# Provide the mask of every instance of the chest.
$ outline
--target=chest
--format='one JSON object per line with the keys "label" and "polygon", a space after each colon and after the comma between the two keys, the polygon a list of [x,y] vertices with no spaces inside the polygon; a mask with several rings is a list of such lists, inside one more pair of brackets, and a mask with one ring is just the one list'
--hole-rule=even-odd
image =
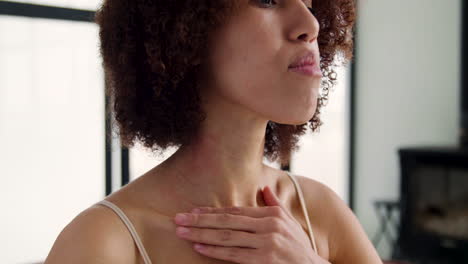
{"label": "chest", "polygon": [[[233,263],[235,262],[224,261],[205,256],[193,249],[193,242],[180,238],[175,233],[176,226],[170,219],[166,219],[147,223],[144,231],[143,242],[146,250],[153,264],[177,263],[206,264],[222,264]],[[313,229],[316,242],[320,256],[325,259],[328,259],[328,252],[329,252],[327,240],[322,231],[318,226]],[[307,231],[305,220],[295,215],[296,220],[301,224],[305,234]],[[140,262],[137,263],[143,263],[142,258],[139,257]]]}
{"label": "chest", "polygon": [[[203,255],[193,249],[193,242],[178,237],[175,232],[176,226],[172,218],[167,216],[173,215],[175,205],[173,201],[168,201],[161,197],[157,197],[157,199],[142,199],[135,204],[148,204],[150,200],[152,205],[134,214],[135,225],[141,237],[145,248],[153,264],[178,263],[191,263],[196,264],[201,263],[205,264],[234,263],[211,258]],[[291,182],[286,178],[279,186],[277,193],[286,208],[301,226],[305,234],[308,235],[306,220],[304,215],[295,189]],[[316,211],[310,211],[309,216],[320,258],[329,259],[328,233],[326,232],[325,221],[320,216],[325,214],[319,211],[324,207],[316,207]],[[142,259],[138,251],[135,252],[141,264]],[[317,199],[316,203],[320,203],[319,199]],[[140,194],[145,192],[135,192]]]}
{"label": "chest", "polygon": [[153,264],[176,263],[182,263],[205,264],[221,264],[234,263],[232,262],[224,261],[211,258],[205,256],[195,251],[192,247],[192,242],[180,240],[179,238],[175,237],[171,237],[169,238],[165,238],[164,241],[156,241],[150,242],[147,250]]}

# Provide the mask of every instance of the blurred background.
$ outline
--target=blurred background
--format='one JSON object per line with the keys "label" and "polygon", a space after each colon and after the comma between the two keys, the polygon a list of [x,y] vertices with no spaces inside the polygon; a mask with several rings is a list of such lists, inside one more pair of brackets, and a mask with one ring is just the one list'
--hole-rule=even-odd
{"label": "blurred background", "polygon": [[[468,165],[467,134],[468,104],[466,54],[466,9],[465,0],[393,0],[358,0],[358,17],[355,40],[355,58],[349,66],[338,69],[338,85],[331,91],[328,105],[324,108],[322,117],[324,124],[319,133],[306,135],[301,139],[300,150],[293,155],[289,165],[283,168],[297,174],[313,178],[329,186],[352,208],[383,259],[416,263],[468,263]],[[112,126],[112,118],[105,115],[105,106],[108,101],[104,93],[105,82],[99,53],[98,28],[92,21],[101,0],[37,0],[33,1],[0,1],[0,169],[2,185],[0,189],[0,263],[36,263],[44,260],[60,231],[80,212],[157,165],[176,150],[168,150],[164,158],[156,158],[139,146],[131,149],[122,148],[116,136],[105,137]]]}

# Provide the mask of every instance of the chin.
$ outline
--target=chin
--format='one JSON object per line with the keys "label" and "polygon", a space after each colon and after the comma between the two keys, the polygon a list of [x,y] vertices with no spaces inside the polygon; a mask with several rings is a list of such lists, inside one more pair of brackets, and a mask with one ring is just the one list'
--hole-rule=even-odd
{"label": "chin", "polygon": [[310,119],[303,119],[305,120],[300,120],[288,123],[288,125],[302,125],[308,122]]}
{"label": "chin", "polygon": [[317,105],[315,102],[314,104],[310,109],[310,111],[309,111],[304,115],[302,119],[297,122],[296,125],[298,124],[302,124],[306,123],[313,118],[317,109]]}
{"label": "chin", "polygon": [[280,124],[289,125],[301,125],[306,123],[310,120],[311,120],[315,113],[316,109],[316,105],[313,106],[315,107],[310,108],[310,111],[302,112],[304,113],[299,113],[296,111],[295,113],[291,113],[287,116],[279,119],[272,119],[272,121],[273,121]]}

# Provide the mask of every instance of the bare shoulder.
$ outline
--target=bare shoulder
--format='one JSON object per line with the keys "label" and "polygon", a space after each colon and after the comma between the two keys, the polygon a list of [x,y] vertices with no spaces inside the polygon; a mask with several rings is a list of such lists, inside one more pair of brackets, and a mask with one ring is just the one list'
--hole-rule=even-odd
{"label": "bare shoulder", "polygon": [[[380,258],[374,247],[370,241],[356,216],[344,201],[338,196],[336,192],[324,184],[307,177],[297,175],[296,177],[301,186],[311,219],[315,218],[327,232],[329,248],[329,261],[335,264],[353,263],[370,264],[382,263]],[[314,215],[314,212],[318,212],[321,216]]]}
{"label": "bare shoulder", "polygon": [[135,246],[132,239],[125,226],[115,214],[109,209],[99,205],[93,205],[82,212],[73,219],[61,232],[57,238],[45,262],[46,264],[63,263],[136,263]]}

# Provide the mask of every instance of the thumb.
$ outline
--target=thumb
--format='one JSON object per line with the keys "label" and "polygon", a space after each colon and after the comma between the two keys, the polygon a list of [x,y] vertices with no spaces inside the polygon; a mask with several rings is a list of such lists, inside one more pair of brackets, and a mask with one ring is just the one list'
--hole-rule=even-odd
{"label": "thumb", "polygon": [[267,206],[278,206],[283,209],[283,210],[291,219],[295,219],[294,218],[292,215],[281,202],[274,192],[273,192],[269,186],[265,186],[262,191],[263,197],[264,200]]}
{"label": "thumb", "polygon": [[267,206],[281,206],[282,208],[282,205],[279,199],[269,186],[265,186],[262,191],[263,197],[265,202]]}

